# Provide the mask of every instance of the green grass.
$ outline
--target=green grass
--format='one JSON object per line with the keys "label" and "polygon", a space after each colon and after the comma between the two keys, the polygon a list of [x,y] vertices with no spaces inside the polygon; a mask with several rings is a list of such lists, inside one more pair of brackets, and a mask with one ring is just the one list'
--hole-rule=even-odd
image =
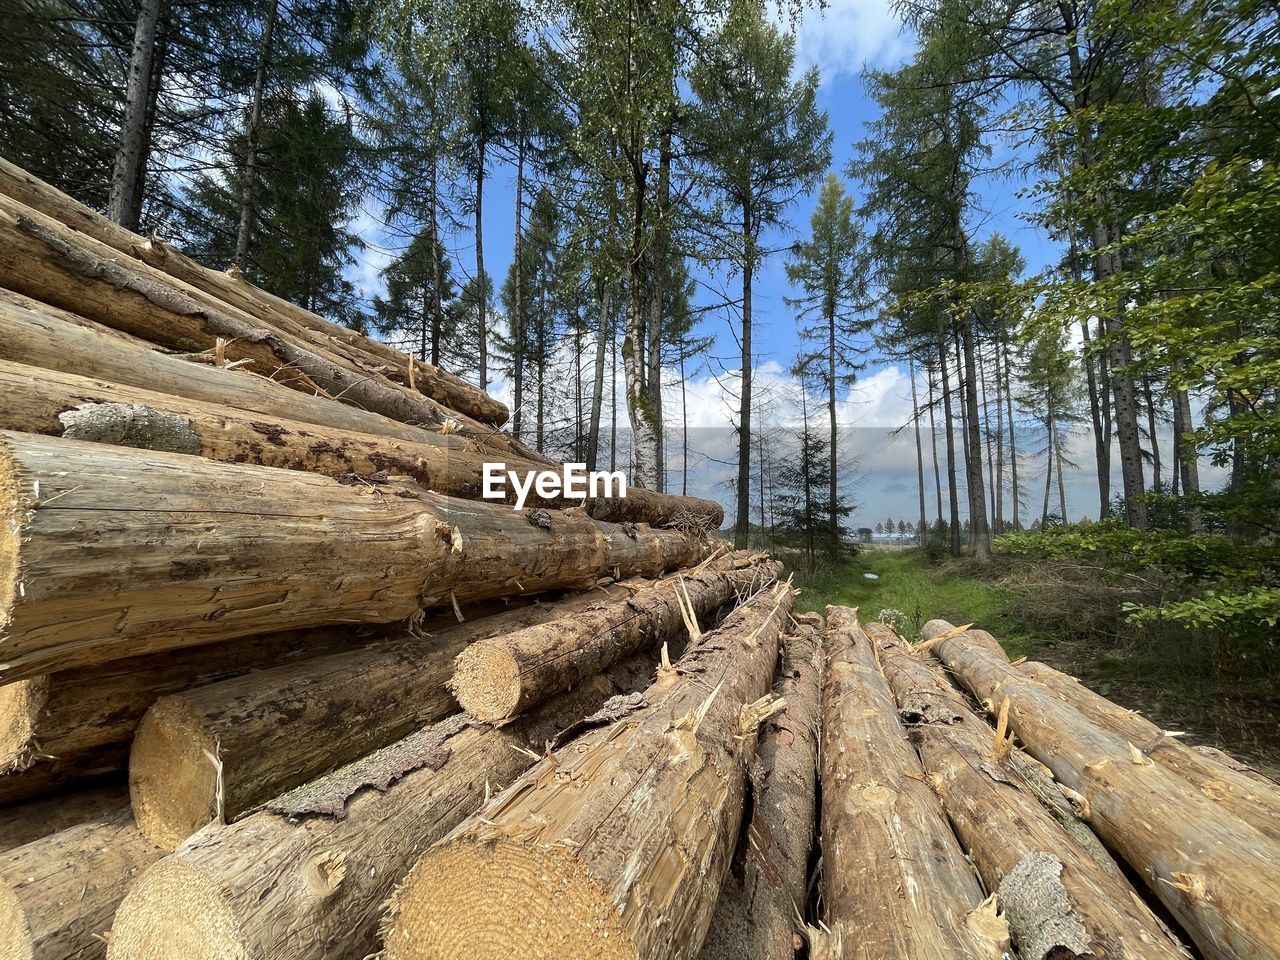
{"label": "green grass", "polygon": [[[795,581],[801,592],[797,600],[797,610],[824,613],[828,604],[858,607],[862,621],[880,620],[881,610],[898,610],[904,615],[898,626],[910,640],[918,640],[920,627],[930,619],[944,619],[956,624],[973,623],[994,633],[1012,657],[1025,654],[1030,640],[1007,611],[1009,599],[994,583],[975,577],[964,562],[953,562],[938,566],[928,564],[919,549],[865,548],[857,557],[841,565],[821,567],[810,574],[798,569]],[[863,575],[870,572],[879,578],[871,581]]]}

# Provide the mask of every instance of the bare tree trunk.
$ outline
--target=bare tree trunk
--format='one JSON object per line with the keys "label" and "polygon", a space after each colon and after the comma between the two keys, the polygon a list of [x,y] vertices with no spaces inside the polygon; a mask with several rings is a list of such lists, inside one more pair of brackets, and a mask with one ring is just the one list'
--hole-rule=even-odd
{"label": "bare tree trunk", "polygon": [[135,213],[139,206],[137,197],[142,189],[141,171],[145,168],[141,159],[146,133],[147,111],[150,100],[149,87],[152,81],[152,61],[158,24],[161,16],[162,0],[140,0],[128,70],[123,119],[114,161],[108,204],[108,217],[128,229],[137,229]]}
{"label": "bare tree trunk", "polygon": [[1188,392],[1183,389],[1175,391],[1175,401],[1180,425],[1178,466],[1181,476],[1184,495],[1192,501],[1188,514],[1190,527],[1193,532],[1199,532],[1202,528],[1203,522],[1197,499],[1200,494],[1200,483],[1198,467],[1198,450],[1189,437],[1194,428]]}
{"label": "bare tree trunk", "polygon": [[989,519],[998,517],[999,511],[1000,490],[994,479],[996,475],[994,464],[992,434],[990,423],[990,411],[986,367],[980,341],[975,343],[977,366],[979,377],[981,420],[981,433],[985,455],[987,471],[985,478],[989,485]]}
{"label": "bare tree trunk", "polygon": [[943,518],[943,505],[935,412],[936,402],[934,372],[926,366],[928,381],[928,399],[930,423],[930,432],[937,512],[936,516],[939,521]]}
{"label": "bare tree trunk", "polygon": [[441,289],[442,273],[441,253],[442,249],[439,236],[438,215],[438,142],[435,133],[435,120],[433,116],[431,135],[432,139],[429,184],[430,195],[428,221],[431,239],[432,280],[433,284],[432,301],[432,326],[430,342],[430,363],[434,366],[439,367],[441,355],[441,345],[440,340],[444,324],[443,293]]}
{"label": "bare tree trunk", "polygon": [[944,426],[946,433],[946,456],[948,479],[950,530],[949,531],[950,548],[953,556],[959,556],[961,552],[958,498],[953,416],[951,402],[951,390],[947,364],[947,344],[945,335],[939,335],[938,346],[939,370],[943,388]]}
{"label": "bare tree trunk", "polygon": [[1150,377],[1144,375],[1142,382],[1145,402],[1148,433],[1152,463],[1152,489],[1158,489],[1162,486],[1163,474],[1158,434],[1157,410]]}
{"label": "bare tree trunk", "polygon": [[[836,319],[833,311],[826,317],[828,338],[828,356],[827,360],[829,436],[829,450],[830,470],[829,487],[830,529],[829,533],[832,550],[835,551],[840,542],[840,531],[838,509],[838,471],[839,463],[837,451],[838,444],[836,360],[837,356],[836,331]],[[917,453],[919,458],[920,447],[918,420],[916,426]],[[914,410],[915,385],[913,373],[912,385]],[[923,486],[920,492],[923,514]]]}
{"label": "bare tree trunk", "polygon": [[687,382],[685,370],[686,356],[682,350],[680,361],[680,372],[682,436],[682,495],[687,495],[689,471],[689,439],[687,393]]}
{"label": "bare tree trunk", "polygon": [[1004,399],[1008,421],[1011,480],[1011,500],[1013,519],[1013,526],[1015,530],[1021,529],[1020,520],[1020,503],[1021,491],[1018,478],[1018,461],[1016,441],[1016,425],[1011,390],[1011,382],[1012,378],[1007,334],[1002,343],[1002,351],[1006,374],[1004,384]]}
{"label": "bare tree trunk", "polygon": [[735,547],[745,549],[748,542],[749,527],[752,395],[752,298],[753,260],[749,225],[751,221],[750,203],[743,206],[743,231],[741,239],[744,251],[742,285],[741,380],[739,404],[737,488],[737,509],[734,537]]}
{"label": "bare tree trunk", "polygon": [[600,310],[600,316],[593,363],[593,383],[586,459],[588,470],[592,471],[597,470],[602,412],[606,351],[611,341],[611,322],[610,311],[611,289],[607,282],[598,279],[596,284]]}
{"label": "bare tree trunk", "polygon": [[517,151],[517,173],[515,203],[515,223],[513,265],[514,278],[512,299],[513,315],[510,320],[514,344],[513,367],[513,391],[512,434],[517,439],[521,438],[523,418],[525,359],[525,324],[522,275],[524,166],[526,149],[526,138],[520,136]]}
{"label": "bare tree trunk", "polygon": [[271,0],[265,21],[252,93],[250,111],[245,134],[245,155],[239,201],[239,219],[233,261],[233,265],[243,273],[246,269],[254,216],[254,195],[256,184],[256,166],[260,135],[262,104],[271,55],[274,31],[278,14],[279,0]]}
{"label": "bare tree trunk", "polygon": [[990,561],[992,546],[984,490],[981,432],[979,417],[977,386],[975,325],[972,316],[960,324],[965,368],[967,447],[970,452],[966,459],[970,506],[970,539],[975,551],[975,558],[980,561]]}
{"label": "bare tree trunk", "polygon": [[994,345],[993,354],[995,386],[996,429],[995,433],[996,447],[996,466],[994,478],[995,498],[994,520],[996,533],[1002,534],[1005,528],[1004,519],[1004,432],[1003,378],[1008,375],[1008,370],[1003,368],[1002,359],[1002,343],[998,340]]}
{"label": "bare tree trunk", "polygon": [[666,484],[665,428],[663,410],[662,379],[662,348],[665,319],[663,315],[663,302],[667,277],[670,266],[670,190],[672,154],[672,132],[669,126],[663,131],[659,147],[658,177],[656,186],[655,225],[649,295],[650,314],[647,335],[647,380],[650,403],[657,432],[655,475],[656,483],[654,490],[665,491]]}
{"label": "bare tree trunk", "polygon": [[1070,522],[1067,512],[1067,504],[1065,488],[1065,476],[1063,448],[1065,444],[1060,435],[1060,427],[1055,423],[1054,453],[1057,463],[1057,481],[1059,500],[1059,511],[1064,525]]}
{"label": "bare tree trunk", "polygon": [[474,238],[475,248],[477,301],[477,325],[475,333],[477,340],[477,357],[479,386],[482,391],[488,390],[488,355],[487,351],[488,325],[487,316],[488,294],[488,280],[484,267],[483,244],[483,193],[486,174],[486,159],[487,143],[482,137],[478,145],[478,157],[475,181]]}
{"label": "bare tree trunk", "polygon": [[1041,520],[1042,527],[1047,525],[1048,520],[1054,468],[1054,449],[1055,443],[1054,439],[1055,425],[1051,413],[1046,418],[1046,478]]}
{"label": "bare tree trunk", "polygon": [[[917,533],[920,544],[925,545],[927,538],[927,527],[924,466],[917,391],[914,362],[914,358],[909,354],[909,374],[911,381],[912,415],[917,463],[919,511],[919,524]],[[834,459],[831,466],[834,472],[835,464]]]}

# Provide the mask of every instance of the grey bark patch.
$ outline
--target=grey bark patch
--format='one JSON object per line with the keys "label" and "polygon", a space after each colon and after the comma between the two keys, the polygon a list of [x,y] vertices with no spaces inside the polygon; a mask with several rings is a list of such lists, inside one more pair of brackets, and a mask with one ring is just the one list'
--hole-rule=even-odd
{"label": "grey bark patch", "polygon": [[615,695],[605,702],[599,710],[566,728],[551,741],[550,748],[555,749],[580,735],[590,729],[611,724],[647,707],[648,703],[641,693],[637,692],[625,695]]}
{"label": "grey bark patch", "polygon": [[1021,956],[1027,960],[1068,960],[1093,956],[1090,940],[1084,925],[1076,913],[1061,879],[1064,867],[1061,860],[1046,852],[1039,851],[1025,855],[1002,880],[998,889],[999,901],[1004,910]]}
{"label": "grey bark patch", "polygon": [[368,787],[384,792],[405,775],[420,769],[440,770],[452,755],[446,741],[470,725],[466,717],[456,716],[425,728],[389,746],[376,751],[333,772],[285,793],[264,804],[265,809],[284,816],[294,818],[310,815],[325,816],[340,820],[345,818],[347,802],[361,789]]}
{"label": "grey bark patch", "polygon": [[87,403],[58,415],[63,425],[63,436],[67,438],[144,449],[193,455],[201,455],[202,447],[192,423],[188,418],[166,413],[146,406],[111,403]]}
{"label": "grey bark patch", "polygon": [[944,698],[934,696],[927,692],[912,692],[903,699],[899,713],[902,720],[909,725],[934,724],[951,725],[963,719],[961,714],[947,704]]}

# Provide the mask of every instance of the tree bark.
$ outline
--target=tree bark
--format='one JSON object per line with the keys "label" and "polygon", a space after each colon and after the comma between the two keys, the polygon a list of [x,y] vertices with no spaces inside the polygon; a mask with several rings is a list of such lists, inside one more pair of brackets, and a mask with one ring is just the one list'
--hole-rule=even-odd
{"label": "tree bark", "polygon": [[942,485],[941,485],[936,426],[934,383],[932,371],[928,371],[928,397],[930,421],[930,431],[937,512],[937,518],[940,522],[943,517]]}
{"label": "tree bark", "polygon": [[965,413],[966,435],[966,475],[970,507],[970,540],[975,552],[975,558],[980,562],[990,562],[992,546],[984,487],[982,444],[977,390],[976,349],[974,323],[972,317],[961,323],[961,338],[965,371],[964,381],[966,394]]}
{"label": "tree bark", "polygon": [[127,807],[50,835],[0,855],[0,952],[3,956],[33,960],[96,960],[106,955],[106,937],[120,902],[133,879],[161,856],[162,851],[144,838],[135,827]]}
{"label": "tree bark", "polygon": [[939,370],[943,388],[944,426],[946,433],[946,461],[948,480],[949,506],[949,537],[952,556],[959,556],[961,552],[960,541],[961,533],[959,515],[954,430],[950,382],[947,365],[947,347],[945,337],[940,337],[938,343]]}
{"label": "tree bark", "polygon": [[152,82],[152,61],[158,24],[161,16],[162,0],[140,0],[128,67],[123,117],[114,162],[108,202],[108,217],[128,229],[137,229],[138,198],[143,188],[141,172],[146,168],[142,155],[146,138],[147,111],[150,100],[150,86]]}
{"label": "tree bark", "polygon": [[[674,669],[664,669],[638,702],[602,712],[601,726],[549,755],[426,854],[394,893],[384,931],[386,958],[543,956],[670,958],[693,955],[703,942],[740,827],[747,766],[755,752],[757,728],[777,705],[769,695],[782,631],[791,608],[791,588],[781,585],[758,594],[687,650]],[[499,923],[501,937],[484,931]]]}
{"label": "tree bark", "polygon": [[737,500],[734,539],[736,548],[744,549],[748,546],[749,532],[752,395],[752,276],[753,264],[751,255],[750,218],[750,205],[744,203],[742,240],[744,247],[742,289],[741,376],[738,431]]}
{"label": "tree bark", "polygon": [[637,585],[629,597],[615,602],[600,601],[582,613],[475,642],[459,654],[449,687],[465,711],[482,722],[502,723],[542,701],[564,691],[616,661],[677,636],[686,626],[685,616],[692,615],[698,625],[705,624],[715,611],[744,593],[757,591],[776,581],[782,570],[781,564],[773,561],[743,570],[694,572],[686,576],[679,574],[650,585]]}
{"label": "tree bark", "polygon": [[588,470],[596,471],[598,462],[603,403],[604,380],[606,352],[611,337],[611,288],[605,281],[599,281],[597,285],[600,310],[600,319],[596,340],[593,367],[593,381],[587,454],[586,461]]}
{"label": "tree bark", "polygon": [[262,103],[270,61],[275,26],[278,14],[279,0],[271,0],[264,24],[258,62],[253,85],[249,117],[245,133],[246,151],[241,182],[239,219],[233,263],[236,268],[243,273],[247,269],[248,253],[253,226],[255,178],[261,121]]}
{"label": "tree bark", "polygon": [[1188,513],[1191,532],[1198,532],[1204,527],[1199,505],[1197,501],[1201,491],[1198,467],[1198,451],[1190,436],[1193,430],[1192,414],[1188,392],[1184,389],[1178,389],[1174,394],[1178,417],[1182,432],[1178,439],[1178,463],[1184,494],[1191,501]]}
{"label": "tree bark", "polygon": [[939,641],[932,649],[953,675],[980,699],[1001,710],[1006,701],[1009,725],[1031,754],[1051,768],[1058,781],[1081,796],[1090,811],[1090,823],[1103,841],[1129,864],[1208,956],[1225,960],[1261,960],[1280,953],[1280,844],[1238,819],[1183,779],[1147,757],[1132,744],[1089,723],[1081,714],[1058,700],[1043,685],[1018,674],[1007,662],[965,642],[962,636]]}
{"label": "tree bark", "polygon": [[1146,756],[1185,779],[1206,796],[1219,802],[1224,808],[1280,843],[1280,788],[1266,781],[1260,781],[1188,746],[1136,712],[1124,709],[1064,674],[1038,662],[1021,664],[1017,672],[1044,685],[1052,695],[1078,712],[1090,723],[1131,743]]}
{"label": "tree bark", "polygon": [[184,955],[229,955],[261,960],[325,960],[372,955],[378,948],[378,921],[388,895],[421,853],[477,809],[491,795],[528,769],[551,738],[597,709],[609,697],[642,689],[651,675],[653,657],[636,657],[502,728],[485,727],[456,715],[270,802],[266,808],[232,825],[206,828],[138,880],[121,908],[112,932],[112,960],[165,960]]}
{"label": "tree bark", "polygon": [[821,638],[812,626],[801,624],[784,639],[778,693],[786,703],[784,711],[768,721],[760,738],[756,761],[750,767],[749,823],[743,832],[700,955],[701,960],[741,960],[745,958],[792,958],[796,952],[796,939],[803,925],[801,912],[807,899],[808,859],[814,841],[818,732],[821,722],[821,679],[823,660]]}
{"label": "tree bark", "polygon": [[0,854],[23,846],[58,832],[108,815],[113,816],[128,809],[128,794],[126,785],[119,779],[112,780],[34,801],[22,802],[0,808]]}
{"label": "tree bark", "polygon": [[[914,363],[914,359],[909,357],[909,374],[911,382],[912,416],[916,451],[918,486],[919,516],[917,535],[920,545],[924,546],[927,541],[927,527],[925,481],[922,440],[919,420],[920,414],[918,403]],[[835,465],[833,460],[833,470]]]}
{"label": "tree bark", "polygon": [[30,797],[105,774],[123,773],[127,766],[127,748],[144,713],[161,696],[281,663],[294,670],[298,660],[381,639],[380,632],[367,633],[346,626],[254,636],[231,642],[124,659],[77,670],[63,670],[0,686],[0,802]]}
{"label": "tree bark", "polygon": [[[996,892],[1022,960],[1048,960],[1068,956],[1087,956],[1105,960],[1169,960],[1186,957],[1185,949],[1171,938],[1095,840],[1087,849],[1048,812],[1020,775],[1019,765],[1030,761],[1019,752],[1000,755],[991,728],[973,714],[930,659],[909,655],[885,629],[876,633],[868,626],[886,677],[931,785],[939,796],[957,836],[971,856],[987,889]],[[1093,837],[1082,823],[1081,833]]]}
{"label": "tree bark", "polygon": [[[697,538],[677,532],[602,523],[575,511],[531,512],[433,494],[406,480],[353,485],[303,472],[216,463],[194,457],[5,432],[0,437],[0,583],[0,682],[131,656],[260,633],[343,622],[393,622],[424,608],[460,601],[591,585],[601,576],[653,575],[700,560],[706,549]],[[84,549],[84,530],[94,530],[94,549]]]}
{"label": "tree bark", "polygon": [[827,622],[827,670],[824,681],[821,768],[824,931],[811,931],[813,956],[860,960],[981,958],[1000,960],[1008,946],[1008,930],[988,902],[949,825],[938,799],[928,787],[918,759],[897,717],[897,710],[866,634],[859,628],[854,610],[829,606]]}
{"label": "tree bark", "polygon": [[623,603],[629,591],[619,587],[601,595],[594,591],[559,602],[530,605],[443,629],[428,636],[404,634],[396,640],[263,670],[160,698],[139,723],[129,762],[130,793],[139,828],[152,841],[170,851],[211,821],[232,822],[266,800],[385,746],[457,711],[458,706],[447,687],[455,659],[470,643],[516,631],[559,617],[583,616],[602,600],[619,595]]}
{"label": "tree bark", "polygon": [[[361,352],[301,331],[297,324],[268,323],[233,303],[123,254],[5,197],[0,197],[0,283],[18,292],[177,351],[211,351],[219,346],[227,359],[251,361],[254,370],[306,393],[323,392],[394,420],[439,426],[451,418],[475,435],[503,437],[492,429],[386,377],[380,367],[360,359]],[[434,371],[423,364],[414,381],[429,390]],[[448,396],[480,411],[487,405],[473,403],[458,390],[449,390]],[[397,352],[397,365],[407,370],[408,356]]]}

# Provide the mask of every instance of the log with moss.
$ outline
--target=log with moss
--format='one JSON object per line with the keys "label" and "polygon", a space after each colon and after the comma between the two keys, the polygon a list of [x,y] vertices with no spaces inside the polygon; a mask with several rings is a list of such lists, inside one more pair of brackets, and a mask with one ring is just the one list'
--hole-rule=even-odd
{"label": "log with moss", "polygon": [[106,955],[108,933],[118,906],[135,878],[162,855],[162,851],[140,835],[126,807],[41,838],[0,855],[0,956],[17,960],[95,960]]}
{"label": "log with moss", "polygon": [[505,406],[461,378],[417,359],[410,375],[408,355],[275,296],[238,277],[208,269],[156,239],[138,236],[0,157],[0,193],[128,257],[136,259],[254,316],[260,322],[306,338],[309,342],[333,350],[358,369],[379,372],[403,385],[413,384],[417,390],[446,407],[467,414],[484,423],[503,424],[509,415]]}
{"label": "log with moss", "polygon": [[811,930],[813,956],[851,960],[959,960],[1002,960],[1008,945],[1008,931],[994,904],[985,900],[983,890],[955,836],[899,720],[897,706],[878,665],[871,643],[857,621],[856,612],[846,607],[828,607],[826,636],[827,664],[823,687],[823,721],[820,754],[823,929]]}
{"label": "log with moss", "polygon": [[427,853],[399,886],[390,904],[383,937],[386,959],[521,956],[659,959],[694,955],[704,941],[741,824],[746,776],[760,723],[779,706],[770,692],[780,635],[788,623],[793,593],[788,585],[776,585],[739,607],[718,629],[704,634],[637,699],[616,703],[602,726],[555,750]]}
{"label": "log with moss", "polygon": [[574,616],[485,639],[472,644],[459,655],[450,686],[464,710],[484,722],[502,722],[625,657],[673,637],[690,625],[706,624],[708,617],[721,606],[773,583],[782,571],[781,563],[771,561],[744,570],[677,573],[657,583],[639,586],[624,604],[603,600]]}
{"label": "log with moss", "polygon": [[1146,756],[1136,745],[1099,727],[984,646],[972,644],[962,635],[938,641],[930,648],[955,678],[990,708],[1006,715],[1009,726],[1030,753],[1051,768],[1059,781],[1080,796],[1095,831],[1126,862],[1175,917],[1205,955],[1220,960],[1259,960],[1280,956],[1280,844],[1236,816],[1186,780]]}
{"label": "log with moss", "polygon": [[495,729],[456,715],[272,801],[266,808],[232,825],[204,829],[142,876],[121,907],[111,936],[110,960],[224,960],[325,960],[366,957],[377,951],[378,925],[385,899],[421,853],[534,763],[550,739],[600,708],[608,699],[644,688],[656,659],[641,654],[505,726]]}
{"label": "log with moss", "polygon": [[785,701],[785,709],[766,723],[750,773],[750,820],[742,834],[700,956],[702,960],[779,960],[793,957],[803,945],[803,918],[806,906],[809,857],[814,842],[817,752],[821,717],[821,677],[824,655],[818,632],[813,626],[799,625],[783,641],[782,663],[775,691]]}
{"label": "log with moss", "polygon": [[913,655],[882,625],[868,625],[867,631],[931,785],[937,791],[955,832],[975,864],[988,890],[995,891],[1022,960],[1046,960],[1086,956],[1104,960],[1177,960],[1188,956],[1130,885],[1116,864],[1091,845],[1083,846],[1049,812],[1023,778],[1017,761],[1020,751],[993,735],[993,729],[971,712],[963,698],[950,686],[932,658]]}
{"label": "log with moss", "polygon": [[545,603],[533,604],[434,631],[429,636],[410,634],[393,641],[267,669],[160,698],[143,718],[133,742],[129,766],[130,793],[139,828],[151,839],[170,850],[213,819],[233,821],[262,802],[400,739],[417,729],[456,712],[458,707],[446,686],[456,656],[472,642],[561,618],[571,618],[598,604],[624,604],[630,590],[620,585]]}
{"label": "log with moss", "polygon": [[[484,598],[592,586],[601,577],[653,576],[701,560],[707,549],[702,539],[681,532],[601,523],[576,510],[516,511],[507,506],[435,495],[406,480],[349,483],[304,472],[217,463],[200,458],[0,431],[0,682],[147,653],[281,630],[354,622],[392,623],[421,609]],[[92,549],[86,549],[85,530],[93,531]]]}
{"label": "log with moss", "polygon": [[[484,491],[484,465],[492,458],[458,438],[423,432],[420,441],[324,426],[217,403],[194,400],[92,377],[0,360],[0,393],[10,400],[0,411],[0,428],[140,448],[185,453],[229,463],[245,463],[316,472],[331,476],[377,478],[390,474],[409,477],[425,488],[453,496],[480,500]],[[631,489],[626,497],[568,498],[560,493],[547,499],[530,490],[529,507],[584,507],[596,519],[648,522],[655,527],[685,524],[696,530],[717,525],[723,513],[714,502]],[[313,402],[330,409],[337,405],[276,387],[272,399],[306,417]],[[508,459],[507,469],[533,471],[539,465]],[[204,395],[217,394],[217,373],[202,379],[214,382]],[[239,375],[232,382],[269,383]],[[180,377],[194,369],[188,363],[173,374]],[[233,389],[227,399],[232,404],[240,397]],[[514,502],[514,492],[506,488],[507,502]]]}
{"label": "log with moss", "polygon": [[0,853],[22,846],[59,831],[127,809],[129,803],[127,786],[122,778],[111,778],[92,785],[63,791],[52,796],[0,806]]}

